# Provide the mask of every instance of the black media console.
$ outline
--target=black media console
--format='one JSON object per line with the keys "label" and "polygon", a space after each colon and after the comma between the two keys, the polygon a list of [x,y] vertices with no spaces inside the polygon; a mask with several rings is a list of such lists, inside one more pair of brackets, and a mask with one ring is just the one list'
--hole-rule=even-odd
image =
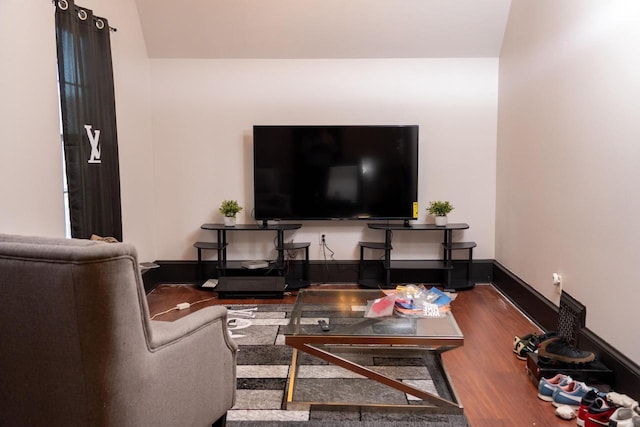
{"label": "black media console", "polygon": [[[476,242],[453,242],[453,231],[468,229],[470,225],[463,223],[455,223],[442,226],[437,226],[433,224],[417,224],[408,226],[404,224],[394,224],[368,223],[369,229],[385,230],[385,242],[359,242],[360,250],[360,259],[359,284],[366,287],[375,288],[381,287],[377,278],[367,278],[365,270],[364,249],[384,250],[384,257],[381,262],[384,276],[383,288],[392,288],[391,273],[392,269],[419,269],[444,270],[444,289],[448,291],[466,290],[472,288],[475,284],[472,280],[471,268],[473,256],[472,252]],[[436,231],[443,232],[443,255],[441,260],[392,260],[391,256],[392,246],[392,235],[394,231]],[[466,273],[464,280],[454,280],[453,275],[454,264],[452,255],[455,250],[468,250],[468,257],[465,261],[466,267]]]}
{"label": "black media console", "polygon": [[[215,289],[221,297],[257,296],[278,298],[283,296],[284,291],[298,289],[309,285],[309,242],[284,243],[284,232],[300,229],[302,224],[251,224],[228,226],[221,224],[202,224],[201,229],[217,231],[217,242],[197,242],[193,245],[198,249],[198,269],[201,280],[203,275],[202,250],[217,250],[218,284]],[[429,224],[408,224],[369,223],[368,228],[385,231],[385,242],[359,242],[360,256],[358,283],[367,288],[393,288],[391,281],[391,271],[395,269],[403,269],[442,270],[444,290],[457,291],[473,288],[474,284],[471,272],[475,242],[453,242],[453,231],[468,229],[470,225],[463,223],[456,223],[440,226]],[[241,261],[231,261],[227,260],[228,232],[247,232],[267,231],[276,233],[276,246],[277,258],[267,267],[255,270],[244,268]],[[435,260],[391,260],[393,231],[434,231],[443,233],[442,258]],[[303,249],[305,256],[302,263],[302,271],[296,274],[293,266],[289,266],[285,260],[285,252],[297,251]],[[453,251],[468,250],[467,258],[463,260],[456,260],[456,264],[465,264],[465,272],[463,280],[453,274],[454,268]],[[380,261],[365,260],[365,249],[384,251],[384,258]],[[380,267],[382,278],[379,273],[371,277],[367,277],[367,266],[372,264]],[[244,271],[240,276],[229,274],[229,270]]]}
{"label": "black media console", "polygon": [[[309,285],[308,274],[309,249],[310,242],[292,243],[284,243],[284,231],[292,231],[301,228],[301,224],[279,224],[275,225],[263,224],[246,224],[231,226],[226,226],[222,224],[202,224],[201,229],[216,231],[217,235],[217,242],[197,242],[193,245],[198,249],[199,274],[202,274],[202,266],[201,249],[212,249],[217,251],[218,284],[215,289],[221,297],[257,296],[278,298],[282,297],[285,290],[298,289]],[[231,261],[227,259],[228,232],[247,232],[255,232],[264,231],[276,233],[276,247],[277,257],[274,264],[267,267],[254,270],[245,268],[242,261]],[[286,284],[284,277],[288,269],[285,263],[285,251],[296,251],[301,249],[305,250],[301,277],[287,277]],[[243,269],[246,274],[251,270],[252,275],[240,276],[229,276],[228,271],[233,270]],[[271,271],[275,272],[275,276],[264,274]]]}

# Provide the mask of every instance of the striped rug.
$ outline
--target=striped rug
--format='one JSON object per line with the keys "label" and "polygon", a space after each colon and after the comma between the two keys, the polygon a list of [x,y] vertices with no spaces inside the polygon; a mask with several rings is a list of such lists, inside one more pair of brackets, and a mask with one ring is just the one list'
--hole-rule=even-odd
{"label": "striped rug", "polygon": [[[327,425],[351,427],[364,426],[434,426],[469,427],[465,416],[458,414],[436,414],[414,409],[379,408],[366,406],[304,405],[295,405],[295,409],[283,409],[293,349],[284,344],[283,327],[288,324],[292,305],[240,305],[227,306],[231,310],[228,318],[235,318],[236,327],[231,330],[239,347],[237,370],[237,384],[236,405],[228,412],[227,423],[230,427],[313,426]],[[342,368],[300,352],[300,366],[296,383],[295,401],[304,401],[389,403],[407,405],[418,405],[422,402],[414,397],[369,380]],[[449,398],[449,392],[437,366],[435,358],[425,353],[409,355],[379,354],[373,356],[349,353],[340,355],[349,359],[367,357],[358,362],[386,375],[405,381],[421,389]],[[304,321],[313,324],[323,317],[321,312],[310,312]],[[248,319],[241,310],[250,309],[254,317]],[[354,317],[361,317],[361,313],[354,313]],[[353,307],[357,310],[365,308]]]}

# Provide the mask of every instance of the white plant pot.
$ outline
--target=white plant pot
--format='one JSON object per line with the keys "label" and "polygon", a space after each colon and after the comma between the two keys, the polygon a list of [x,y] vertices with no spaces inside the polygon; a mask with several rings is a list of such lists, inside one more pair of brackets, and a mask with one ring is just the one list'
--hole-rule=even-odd
{"label": "white plant pot", "polygon": [[435,225],[438,226],[446,226],[447,224],[447,216],[435,216]]}
{"label": "white plant pot", "polygon": [[227,216],[224,216],[224,225],[230,227],[235,226],[236,224],[236,218],[235,216],[231,217]]}

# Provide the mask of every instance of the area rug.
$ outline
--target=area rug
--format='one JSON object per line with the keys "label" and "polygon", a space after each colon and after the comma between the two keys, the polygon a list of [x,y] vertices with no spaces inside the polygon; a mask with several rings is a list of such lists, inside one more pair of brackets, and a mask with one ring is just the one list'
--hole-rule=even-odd
{"label": "area rug", "polygon": [[[284,343],[283,328],[288,324],[292,305],[273,304],[269,305],[229,305],[229,318],[236,318],[238,328],[233,329],[234,340],[238,344],[236,405],[227,413],[227,425],[231,427],[319,426],[370,427],[434,426],[451,427],[469,427],[466,417],[461,414],[434,413],[416,408],[386,408],[366,406],[296,405],[294,409],[284,409],[284,404],[292,354],[292,349]],[[314,400],[334,401],[338,395],[341,401],[363,402],[371,399],[380,402],[408,405],[420,405],[419,399],[361,377],[349,371],[303,353],[299,353],[300,363],[296,386],[295,400],[309,401]],[[376,355],[361,363],[378,371],[448,399],[452,399],[434,356],[421,353],[407,357]],[[304,320],[315,324],[322,316],[321,312],[310,312]],[[234,310],[251,309],[255,317],[248,319],[242,313],[234,314]],[[355,312],[354,317],[362,317]]]}

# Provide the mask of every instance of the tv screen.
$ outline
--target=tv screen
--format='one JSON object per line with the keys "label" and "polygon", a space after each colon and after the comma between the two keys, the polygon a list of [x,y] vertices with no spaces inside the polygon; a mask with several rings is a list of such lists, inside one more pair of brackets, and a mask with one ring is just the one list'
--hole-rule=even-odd
{"label": "tv screen", "polygon": [[257,220],[390,219],[413,219],[413,203],[417,201],[418,161],[418,126],[253,126],[254,148],[254,215]]}

